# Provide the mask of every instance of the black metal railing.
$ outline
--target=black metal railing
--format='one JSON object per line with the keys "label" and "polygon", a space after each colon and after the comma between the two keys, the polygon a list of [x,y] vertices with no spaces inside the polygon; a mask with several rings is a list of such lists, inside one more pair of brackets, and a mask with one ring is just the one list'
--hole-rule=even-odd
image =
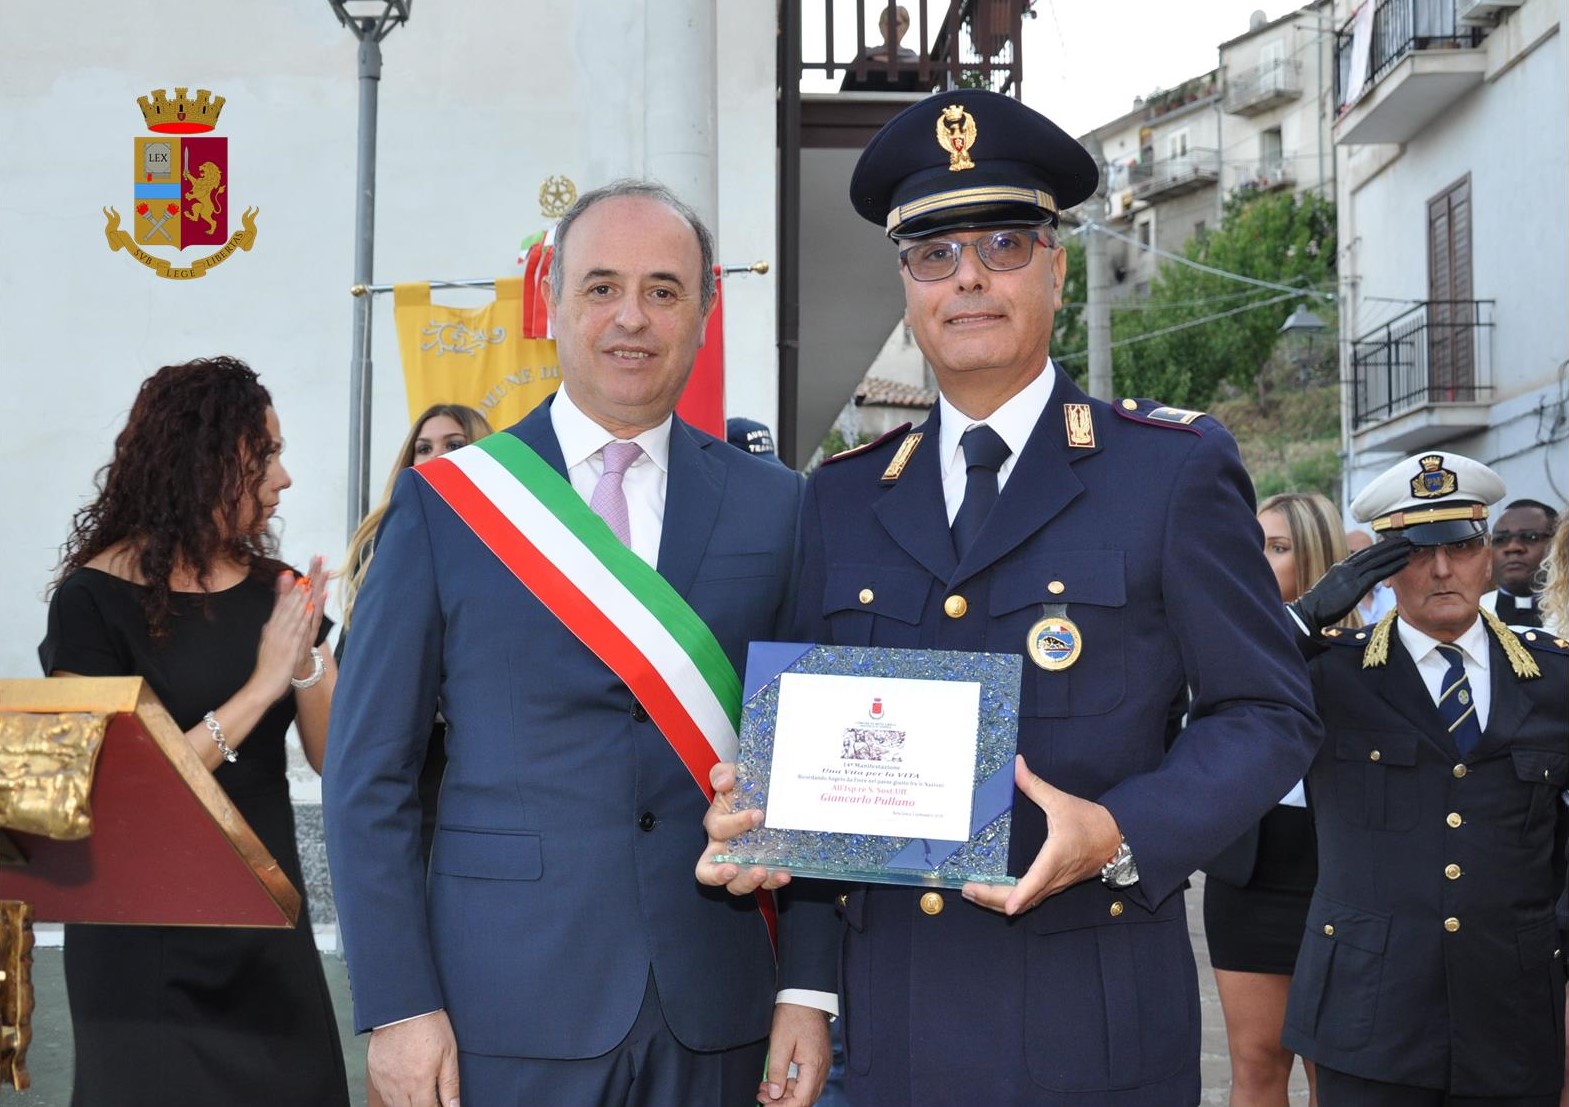
{"label": "black metal railing", "polygon": [[1219,180],[1220,157],[1217,150],[1205,148],[1191,148],[1182,154],[1138,163],[1131,167],[1128,176],[1136,199],[1149,199],[1175,190],[1198,187]]}
{"label": "black metal railing", "polygon": [[1225,111],[1236,114],[1247,112],[1259,105],[1281,99],[1294,98],[1301,95],[1300,61],[1282,58],[1273,60],[1240,72],[1228,78],[1223,104]]}
{"label": "black metal railing", "polygon": [[1353,429],[1392,418],[1420,407],[1439,404],[1466,404],[1484,401],[1491,393],[1491,345],[1493,300],[1424,301],[1351,343]]}
{"label": "black metal railing", "polygon": [[[1403,59],[1416,51],[1476,47],[1484,36],[1481,28],[1462,25],[1458,21],[1456,0],[1378,0],[1372,14],[1367,71],[1362,81],[1353,90],[1353,99],[1379,81]],[[1356,23],[1355,18],[1337,32],[1335,50],[1335,103],[1345,103],[1347,89],[1352,80],[1351,59]]]}
{"label": "black metal railing", "polygon": [[[1023,17],[1034,6],[1034,0],[910,0],[902,4],[877,0],[822,0],[823,39],[809,44],[803,40],[801,67],[803,74],[840,79],[841,91],[927,92],[958,87],[988,88],[1018,97],[1022,78],[1021,30]],[[851,39],[835,33],[835,15],[853,6],[855,33]],[[906,12],[906,21],[898,19],[901,8]]]}

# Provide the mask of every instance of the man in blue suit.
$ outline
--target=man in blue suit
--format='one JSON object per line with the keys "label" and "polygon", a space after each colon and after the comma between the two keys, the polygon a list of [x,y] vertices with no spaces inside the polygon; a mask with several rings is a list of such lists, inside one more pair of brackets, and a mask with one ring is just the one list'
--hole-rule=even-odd
{"label": "man in blue suit", "polygon": [[[1197,980],[1181,892],[1190,873],[1264,813],[1304,773],[1319,738],[1304,668],[1264,557],[1251,486],[1229,433],[1205,415],[1129,398],[1111,405],[1090,398],[1048,358],[1054,312],[1061,304],[1067,257],[1056,236],[1057,213],[1093,192],[1098,169],[1082,148],[1048,120],[1009,97],[969,90],[940,94],[900,113],[866,147],[851,183],[854,206],[899,242],[908,324],[937,376],[942,398],[922,428],[904,428],[822,466],[805,493],[797,634],[807,642],[1024,654],[1010,860],[1016,886],[967,885],[961,893],[890,886],[856,886],[839,895],[849,1097],[859,1107],[970,1105],[1080,1107],[1180,1107],[1200,1100]],[[740,893],[780,877],[704,857],[698,874]],[[758,813],[728,814],[723,790],[708,818],[712,852]]]}
{"label": "man in blue suit", "polygon": [[[369,1076],[389,1104],[451,1107],[463,1095],[472,1104],[729,1105],[753,1101],[810,1105],[825,1077],[834,974],[831,943],[791,942],[793,914],[785,904],[777,973],[764,906],[694,882],[709,764],[734,741],[735,673],[749,640],[776,636],[789,599],[800,479],[786,468],[746,455],[672,417],[713,306],[712,239],[693,212],[661,187],[626,181],[584,196],[559,224],[548,298],[563,378],[554,399],[502,434],[400,477],[378,539],[337,691],[323,788],[329,852],[360,1031],[370,1031]],[[428,877],[420,863],[417,778],[433,716],[446,719],[448,756]]]}

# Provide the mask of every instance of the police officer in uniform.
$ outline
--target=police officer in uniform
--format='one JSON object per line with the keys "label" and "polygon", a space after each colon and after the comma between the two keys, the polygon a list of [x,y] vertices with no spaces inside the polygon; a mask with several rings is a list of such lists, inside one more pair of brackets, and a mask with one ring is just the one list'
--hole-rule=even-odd
{"label": "police officer in uniform", "polygon": [[[1056,236],[1057,213],[1092,194],[1098,170],[1084,149],[1050,121],[1007,96],[969,90],[942,93],[902,112],[869,143],[851,180],[854,206],[893,237],[906,293],[906,320],[937,376],[942,399],[921,428],[904,428],[825,464],[810,483],[803,512],[797,635],[818,643],[1020,653],[1025,659],[1009,866],[1019,884],[949,891],[858,885],[839,896],[849,1098],[859,1107],[966,1105],[1084,1107],[1183,1107],[1200,1099],[1197,981],[1181,891],[1190,873],[1259,818],[1306,770],[1319,737],[1303,663],[1263,556],[1252,489],[1230,434],[1206,415],[1136,399],[1093,401],[1048,357],[1054,310],[1060,306],[1067,257]],[[779,876],[705,861],[757,813],[728,814],[723,772],[700,878],[740,892]]]}
{"label": "police officer in uniform", "polygon": [[1326,739],[1307,779],[1319,838],[1320,874],[1292,984],[1283,1042],[1318,1064],[1318,1102],[1330,1107],[1556,1107],[1563,1075],[1564,1009],[1561,940],[1553,906],[1564,886],[1562,847],[1567,812],[1559,796],[1569,779],[1569,658],[1564,641],[1535,630],[1513,632],[1478,602],[1491,580],[1486,509],[1504,495],[1503,481],[1485,465],[1446,451],[1405,458],[1377,478],[1352,502],[1352,514],[1385,540],[1408,540],[1411,559],[1390,579],[1398,606],[1371,629],[1327,628],[1311,672]]}

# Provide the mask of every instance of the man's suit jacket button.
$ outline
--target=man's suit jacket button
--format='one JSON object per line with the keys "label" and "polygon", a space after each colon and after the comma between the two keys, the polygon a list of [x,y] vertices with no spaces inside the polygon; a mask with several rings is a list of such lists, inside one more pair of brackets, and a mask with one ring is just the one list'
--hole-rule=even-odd
{"label": "man's suit jacket button", "polygon": [[1456,933],[1460,928],[1460,920],[1455,917],[1450,917],[1445,919],[1443,925],[1445,930],[1450,933]]}
{"label": "man's suit jacket button", "polygon": [[943,607],[945,613],[948,617],[956,619],[964,617],[968,610],[968,602],[964,596],[955,594],[947,597],[944,602]]}
{"label": "man's suit jacket button", "polygon": [[937,916],[944,910],[945,904],[943,897],[937,892],[927,892],[921,896],[919,903],[921,911],[930,916]]}
{"label": "man's suit jacket button", "polygon": [[640,702],[634,701],[630,713],[634,721],[639,722],[644,722],[648,720],[649,716],[647,711]]}
{"label": "man's suit jacket button", "polygon": [[1455,765],[1452,770],[1452,775],[1457,779],[1465,778],[1469,770],[1465,764],[1461,763]]}
{"label": "man's suit jacket button", "polygon": [[646,811],[638,817],[638,825],[640,829],[646,832],[652,831],[655,827],[657,822],[655,815],[652,812]]}
{"label": "man's suit jacket button", "polygon": [[1462,874],[1462,871],[1459,865],[1451,863],[1445,866],[1444,873],[1447,879],[1452,880],[1459,879]]}
{"label": "man's suit jacket button", "polygon": [[1459,828],[1463,823],[1463,817],[1457,812],[1451,812],[1446,817],[1446,822],[1449,827],[1454,828]]}
{"label": "man's suit jacket button", "polygon": [[1109,908],[1109,915],[1114,918],[1119,917],[1123,914],[1125,909],[1122,901],[1118,900],[1112,903]]}

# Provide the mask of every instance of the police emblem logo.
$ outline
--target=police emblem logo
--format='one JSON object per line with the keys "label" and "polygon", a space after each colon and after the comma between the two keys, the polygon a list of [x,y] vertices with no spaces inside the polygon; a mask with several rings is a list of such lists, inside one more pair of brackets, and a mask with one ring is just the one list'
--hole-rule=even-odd
{"label": "police emblem logo", "polygon": [[1418,459],[1422,471],[1412,479],[1410,485],[1412,497],[1423,499],[1441,498],[1453,494],[1457,489],[1457,477],[1455,472],[1443,466],[1444,460],[1443,455],[1433,454]]}
{"label": "police emblem logo", "polygon": [[977,138],[977,127],[973,116],[959,104],[949,104],[939,114],[936,125],[936,139],[950,157],[949,170],[954,172],[976,168],[970,154]]}
{"label": "police emblem logo", "polygon": [[1026,651],[1033,662],[1042,669],[1049,671],[1060,671],[1072,666],[1078,659],[1082,649],[1082,635],[1076,624],[1070,619],[1060,616],[1048,616],[1035,623],[1027,634]]}
{"label": "police emblem logo", "polygon": [[[242,230],[229,234],[230,176],[227,138],[209,134],[215,129],[226,99],[199,88],[193,98],[186,88],[176,87],[173,100],[163,88],[137,100],[152,137],[136,137],[133,184],[132,233],[120,228],[121,215],[114,207],[102,209],[107,221],[105,231],[111,251],[123,250],[162,277],[173,279],[198,279],[237,250],[249,251],[254,244],[256,208],[247,208],[241,215]],[[183,267],[142,247],[177,250],[212,246],[220,248]]]}

